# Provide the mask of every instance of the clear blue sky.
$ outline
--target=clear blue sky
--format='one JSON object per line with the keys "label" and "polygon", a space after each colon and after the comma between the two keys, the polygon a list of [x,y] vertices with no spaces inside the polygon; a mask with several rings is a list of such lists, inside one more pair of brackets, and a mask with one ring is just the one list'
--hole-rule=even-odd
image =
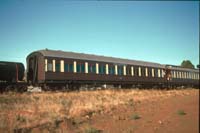
{"label": "clear blue sky", "polygon": [[139,60],[155,62],[163,64],[167,64],[180,65],[183,60],[188,59],[196,66],[199,62],[199,2],[174,1],[167,1],[163,2],[159,1],[145,1],[141,2],[137,1],[78,1],[72,2],[65,0],[54,1],[40,0],[17,0],[13,1],[9,0],[0,0],[0,60],[9,61],[17,61],[25,63],[26,61],[26,56],[33,51],[47,48],[50,49],[86,53]]}

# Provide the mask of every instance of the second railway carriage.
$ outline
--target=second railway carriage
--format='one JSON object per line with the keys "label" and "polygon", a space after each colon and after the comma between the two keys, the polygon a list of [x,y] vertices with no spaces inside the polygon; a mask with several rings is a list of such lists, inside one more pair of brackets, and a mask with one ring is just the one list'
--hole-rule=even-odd
{"label": "second railway carriage", "polygon": [[101,84],[124,85],[149,85],[162,84],[166,83],[165,72],[165,65],[163,65],[156,63],[147,62],[132,60],[117,58],[101,56],[79,53],[51,50],[45,49],[47,50],[41,50],[33,52],[27,56],[27,72],[28,70],[27,79],[28,81],[34,84],[37,83],[62,83],[67,84],[74,83],[79,84]]}
{"label": "second railway carriage", "polygon": [[199,70],[197,69],[181,68],[183,67],[171,65],[166,65],[166,67],[168,67],[170,71],[170,78],[169,82],[172,87],[183,86],[194,87],[198,88],[199,86]]}

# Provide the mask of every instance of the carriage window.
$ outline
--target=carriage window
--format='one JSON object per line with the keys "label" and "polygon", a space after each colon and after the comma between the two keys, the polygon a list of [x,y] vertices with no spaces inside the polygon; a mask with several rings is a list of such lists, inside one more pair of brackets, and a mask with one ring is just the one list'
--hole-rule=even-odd
{"label": "carriage window", "polygon": [[132,65],[131,70],[131,75],[134,76],[134,67]]}
{"label": "carriage window", "polygon": [[180,75],[178,70],[177,73],[177,78],[180,78]]}
{"label": "carriage window", "polygon": [[148,68],[145,68],[145,76],[148,77]]}
{"label": "carriage window", "polygon": [[95,73],[96,73],[96,65],[92,65],[92,72]]}
{"label": "carriage window", "polygon": [[105,65],[100,64],[99,71],[100,74],[105,74],[105,69],[106,71]]}
{"label": "carriage window", "polygon": [[188,80],[188,72],[186,72],[186,77]]}
{"label": "carriage window", "polygon": [[115,65],[115,70],[114,68],[115,74],[116,75],[118,75],[118,67],[119,66]]}
{"label": "carriage window", "polygon": [[173,72],[175,72],[171,70],[171,78],[174,78]]}
{"label": "carriage window", "polygon": [[114,66],[109,66],[109,74],[114,75]]}
{"label": "carriage window", "polygon": [[52,73],[53,69],[53,64],[49,62],[48,61],[47,67],[47,71],[51,71]]}
{"label": "carriage window", "polygon": [[73,72],[73,64],[69,64],[69,72]]}
{"label": "carriage window", "polygon": [[84,69],[85,73],[88,73],[88,62],[85,62],[84,65],[85,71]]}
{"label": "carriage window", "polygon": [[153,67],[152,69],[152,77],[156,76],[155,75],[155,72]]}
{"label": "carriage window", "polygon": [[180,71],[179,74],[179,78],[182,78],[181,73]]}
{"label": "carriage window", "polygon": [[83,72],[84,74],[85,70],[85,64],[81,64],[81,72]]}
{"label": "carriage window", "polygon": [[160,73],[160,69],[158,69],[158,76],[159,78],[161,74]]}
{"label": "carriage window", "polygon": [[138,67],[135,67],[134,72],[135,76],[139,76],[138,69]]}
{"label": "carriage window", "polygon": [[188,79],[190,79],[190,74],[189,71],[187,77],[188,75]]}
{"label": "carriage window", "polygon": [[176,70],[176,77],[179,78],[178,72]]}
{"label": "carriage window", "polygon": [[141,67],[141,72],[143,77],[145,77],[145,68],[143,67]]}
{"label": "carriage window", "polygon": [[122,70],[124,77],[126,74],[126,66],[124,66],[126,65],[122,66],[122,68],[123,72]]}
{"label": "carriage window", "polygon": [[162,69],[160,70],[161,76],[162,78],[163,76],[163,70]]}
{"label": "carriage window", "polygon": [[83,63],[77,63],[76,67],[77,71],[77,73],[84,73],[85,71],[85,64]]}
{"label": "carriage window", "polygon": [[174,78],[176,78],[176,72],[174,70],[173,74],[174,72]]}
{"label": "carriage window", "polygon": [[93,68],[91,67],[94,65],[90,64],[89,64],[88,68],[88,72],[91,73],[93,72]]}
{"label": "carriage window", "polygon": [[103,74],[103,66],[99,64],[99,74]]}
{"label": "carriage window", "polygon": [[179,78],[177,76],[177,72],[175,70],[174,72],[175,78]]}
{"label": "carriage window", "polygon": [[162,79],[165,75],[165,73],[163,69],[161,70],[162,72],[161,76],[162,74]]}
{"label": "carriage window", "polygon": [[56,67],[56,72],[60,72],[60,63],[58,62],[56,62],[56,66],[55,69]]}
{"label": "carriage window", "polygon": [[61,60],[60,63],[60,72],[64,72],[64,60]]}
{"label": "carriage window", "polygon": [[94,64],[96,65],[96,72],[94,73],[99,74],[99,63]]}
{"label": "carriage window", "polygon": [[126,74],[130,76],[131,74],[131,68],[132,67],[128,66],[126,68]]}
{"label": "carriage window", "polygon": [[47,72],[47,65],[48,61],[49,60],[45,59],[45,72]]}
{"label": "carriage window", "polygon": [[187,72],[184,72],[185,79],[187,79]]}
{"label": "carriage window", "polygon": [[145,70],[142,66],[141,69],[141,76],[145,76]]}
{"label": "carriage window", "polygon": [[89,68],[88,69],[89,73],[96,73],[96,65],[94,64],[89,64]]}
{"label": "carriage window", "polygon": [[187,72],[185,72],[185,77],[187,80]]}
{"label": "carriage window", "polygon": [[158,69],[155,69],[155,77],[158,77]]}
{"label": "carriage window", "polygon": [[64,67],[64,71],[67,72],[69,72],[69,64],[65,63]]}
{"label": "carriage window", "polygon": [[141,76],[141,67],[139,67],[138,70],[138,75]]}
{"label": "carriage window", "polygon": [[81,65],[79,64],[77,64],[77,73],[80,73],[81,71]]}
{"label": "carriage window", "polygon": [[148,68],[148,76],[151,77],[152,77],[152,75],[151,72],[152,74],[151,68]]}
{"label": "carriage window", "polygon": [[122,66],[118,66],[118,75],[122,75],[123,72],[122,69],[123,71]]}

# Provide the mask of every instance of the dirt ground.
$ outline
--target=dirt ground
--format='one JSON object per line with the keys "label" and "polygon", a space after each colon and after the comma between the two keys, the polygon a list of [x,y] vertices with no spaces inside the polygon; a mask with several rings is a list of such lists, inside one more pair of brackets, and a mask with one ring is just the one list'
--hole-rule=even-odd
{"label": "dirt ground", "polygon": [[[0,96],[0,105],[2,110],[0,114],[0,121],[4,121],[4,123],[0,122],[0,132],[31,132],[35,133],[42,132],[46,133],[50,132],[67,133],[138,133],[199,133],[199,89],[185,89],[181,90],[169,90],[171,91],[163,90],[138,90],[118,91],[84,92],[73,94],[55,94],[55,97],[58,95],[59,98],[68,98],[75,99],[74,106],[70,105],[74,110],[67,110],[62,108],[57,105],[59,114],[54,116],[55,119],[47,119],[49,116],[47,110],[50,110],[50,105],[46,104],[41,107],[39,105],[33,112],[33,109],[26,107],[27,102],[24,102],[24,109],[20,108],[21,107],[11,109],[11,107],[6,106],[7,109],[2,109],[8,100],[1,101],[1,99],[6,96]],[[39,104],[41,99],[44,101],[48,94],[30,94]],[[43,106],[47,109],[44,115],[40,112],[44,111]],[[15,121],[11,120],[14,115],[15,117]],[[29,105],[34,105],[32,100]],[[84,97],[88,104],[84,103]],[[34,121],[36,118],[41,122]],[[99,98],[102,93],[104,97]],[[23,94],[23,99],[27,95]],[[67,111],[69,113],[63,116]],[[39,118],[35,116],[40,114]],[[12,127],[12,130],[7,129]],[[52,100],[56,103],[55,99]],[[9,119],[14,122],[8,121]],[[96,97],[97,101],[94,101]],[[13,122],[15,126],[12,126]],[[73,112],[75,111],[80,110],[77,112]]]}
{"label": "dirt ground", "polygon": [[[112,111],[103,114],[99,114],[95,115],[88,120],[83,123],[79,125],[80,129],[85,129],[88,125],[103,132],[108,133],[199,133],[199,95],[197,91],[193,93],[181,95],[176,95],[165,98],[158,97],[154,99],[142,101],[142,100],[133,105],[123,105],[115,107]],[[178,113],[183,110],[186,113],[182,115]],[[139,116],[138,119],[133,116]]]}
{"label": "dirt ground", "polygon": [[[111,112],[101,115],[97,115],[91,118],[88,122],[94,127],[108,133],[130,133],[134,132],[143,133],[199,133],[199,109],[198,102],[199,97],[196,95],[190,95],[188,96],[176,96],[164,99],[157,98],[152,101],[147,101],[139,103],[134,106],[121,106],[117,107]],[[187,115],[182,115],[178,114],[178,110],[183,110]],[[136,113],[140,118],[138,119],[130,118]]]}

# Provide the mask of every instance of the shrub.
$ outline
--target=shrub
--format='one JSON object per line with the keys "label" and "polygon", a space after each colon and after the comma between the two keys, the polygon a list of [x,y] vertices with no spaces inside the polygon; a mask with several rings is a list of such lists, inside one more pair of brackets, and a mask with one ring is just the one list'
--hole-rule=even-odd
{"label": "shrub", "polygon": [[92,127],[91,127],[87,129],[86,128],[85,133],[101,133],[101,130],[96,129]]}
{"label": "shrub", "polygon": [[27,121],[26,117],[21,115],[17,115],[16,118],[16,120],[22,123],[26,122]]}
{"label": "shrub", "polygon": [[133,99],[130,99],[128,102],[129,105],[132,106],[134,105],[134,103]]}
{"label": "shrub", "polygon": [[131,117],[131,119],[136,120],[142,118],[137,114],[133,114]]}
{"label": "shrub", "polygon": [[186,115],[186,113],[182,110],[178,110],[177,114],[180,115]]}

